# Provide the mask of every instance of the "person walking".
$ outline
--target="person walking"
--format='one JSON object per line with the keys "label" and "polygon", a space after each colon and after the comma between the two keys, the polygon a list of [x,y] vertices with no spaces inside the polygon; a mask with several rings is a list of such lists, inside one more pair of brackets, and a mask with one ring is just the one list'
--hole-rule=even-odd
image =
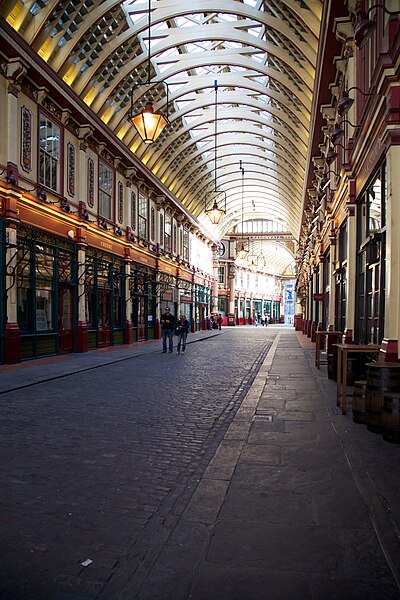
{"label": "person walking", "polygon": [[215,327],[215,320],[213,315],[211,315],[210,320],[210,330],[213,330]]}
{"label": "person walking", "polygon": [[189,322],[184,314],[181,314],[177,322],[176,329],[176,333],[178,336],[178,341],[177,350],[178,354],[185,352],[186,346],[186,341],[189,330]]}
{"label": "person walking", "polygon": [[217,325],[220,332],[222,329],[222,323],[223,319],[221,315],[222,314],[218,314],[217,321]]}
{"label": "person walking", "polygon": [[161,315],[161,321],[160,319],[161,326],[161,330],[163,346],[163,353],[167,352],[167,338],[168,340],[169,352],[172,353],[173,351],[173,337],[175,322],[175,318],[170,312],[170,308],[166,306],[165,313]]}

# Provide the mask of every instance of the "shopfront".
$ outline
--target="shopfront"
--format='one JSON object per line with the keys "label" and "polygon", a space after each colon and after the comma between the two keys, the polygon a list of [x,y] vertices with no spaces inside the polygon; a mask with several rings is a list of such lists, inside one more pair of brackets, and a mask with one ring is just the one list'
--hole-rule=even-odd
{"label": "shopfront", "polygon": [[358,199],[357,210],[357,293],[355,341],[362,344],[371,343],[378,344],[382,341],[384,334],[385,282],[386,258],[386,205],[387,201],[386,178],[386,161],[374,172],[365,190]]}
{"label": "shopfront", "polygon": [[18,250],[15,271],[15,277],[17,304],[17,319],[21,336],[21,358],[32,358],[62,352],[71,352],[75,350],[76,338],[76,312],[74,308],[77,302],[77,267],[76,250],[73,244],[56,238],[32,228],[19,227],[17,233],[17,244]]}
{"label": "shopfront", "polygon": [[[187,319],[189,323],[189,331],[194,331],[193,324],[193,286],[192,282],[182,279],[178,279],[179,293],[179,314],[183,314]],[[179,315],[176,316],[179,317]]]}
{"label": "shopfront", "polygon": [[86,249],[84,277],[85,311],[88,330],[88,349],[105,347],[123,343],[123,326],[125,319],[124,278],[125,280],[124,263],[119,257],[105,253],[93,248]]}
{"label": "shopfront", "polygon": [[195,299],[194,316],[195,320],[194,325],[194,331],[205,330],[207,329],[207,320],[209,316],[210,307],[211,299],[211,292],[208,288],[203,285],[199,284],[195,284]]}
{"label": "shopfront", "polygon": [[5,339],[6,313],[7,308],[6,305],[6,295],[5,291],[6,285],[5,281],[6,265],[6,251],[5,228],[5,222],[0,218],[0,304],[1,302],[0,311],[0,364],[4,362],[5,358]]}
{"label": "shopfront", "polygon": [[131,265],[131,273],[129,279],[129,287],[132,304],[131,320],[132,326],[132,341],[144,341],[150,339],[154,339],[156,335],[156,275],[154,270],[138,264]]}

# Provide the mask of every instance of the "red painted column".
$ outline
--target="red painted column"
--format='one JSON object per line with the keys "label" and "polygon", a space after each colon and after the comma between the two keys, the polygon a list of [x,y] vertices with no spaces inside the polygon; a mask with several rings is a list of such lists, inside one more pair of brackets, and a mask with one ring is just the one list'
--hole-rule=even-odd
{"label": "red painted column", "polygon": [[21,362],[21,345],[19,325],[16,323],[7,323],[5,330],[5,364],[13,364]]}

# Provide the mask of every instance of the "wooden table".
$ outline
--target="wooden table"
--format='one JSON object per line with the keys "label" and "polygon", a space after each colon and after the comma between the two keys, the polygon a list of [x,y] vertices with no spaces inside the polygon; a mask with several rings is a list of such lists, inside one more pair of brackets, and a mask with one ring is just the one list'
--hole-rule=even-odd
{"label": "wooden table", "polygon": [[336,339],[337,340],[339,336],[343,335],[343,332],[339,331],[326,331],[318,330],[315,332],[316,338],[315,360],[315,364],[318,369],[319,369],[322,362],[320,357],[322,344],[321,343],[324,336],[329,334],[334,335],[335,335]]}
{"label": "wooden table", "polygon": [[[381,346],[370,344],[366,345],[350,344],[344,344],[340,343],[335,345],[338,350],[337,375],[337,406],[342,406],[342,414],[346,415],[346,395],[347,379],[348,359],[348,355],[357,353],[372,354],[379,354]],[[340,397],[343,400],[340,402]]]}

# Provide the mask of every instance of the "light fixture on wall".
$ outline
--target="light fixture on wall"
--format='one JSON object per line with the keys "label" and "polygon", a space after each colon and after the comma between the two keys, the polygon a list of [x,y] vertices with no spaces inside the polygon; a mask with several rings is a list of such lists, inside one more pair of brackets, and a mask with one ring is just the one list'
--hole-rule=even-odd
{"label": "light fixture on wall", "polygon": [[214,115],[214,190],[210,193],[216,195],[224,194],[224,200],[225,204],[223,209],[219,206],[215,197],[211,208],[207,208],[207,198],[211,195],[209,194],[206,195],[205,204],[205,212],[210,219],[213,224],[218,224],[223,216],[226,214],[226,192],[217,189],[217,107],[218,109],[217,99],[218,87],[217,80],[215,80],[214,85],[215,98]]}
{"label": "light fixture on wall", "polygon": [[344,119],[339,123],[335,123],[335,124],[331,131],[330,136],[330,140],[333,145],[336,145],[344,136],[345,134],[345,130],[341,126],[345,123],[349,124],[354,128],[360,128],[360,125],[356,125],[352,124],[349,120],[345,119]]}
{"label": "light fixture on wall", "polygon": [[329,148],[326,153],[325,160],[327,165],[330,166],[334,160],[338,157],[338,153],[336,152],[334,148],[330,147]]}
{"label": "light fixture on wall", "polygon": [[17,179],[14,173],[10,170],[9,169],[8,173],[5,178],[6,182],[11,185],[16,185],[17,181]]}
{"label": "light fixture on wall", "polygon": [[358,20],[355,27],[354,34],[354,38],[355,44],[358,49],[362,48],[372,36],[375,30],[376,30],[377,24],[375,20],[370,20],[367,15],[374,9],[379,8],[383,9],[385,13],[391,16],[395,16],[400,14],[400,11],[390,11],[382,4],[375,4],[370,7],[366,13],[364,11],[360,11]]}
{"label": "light fixture on wall", "polygon": [[69,203],[66,199],[62,199],[60,203],[60,207],[66,212],[70,212],[71,211],[71,207]]}
{"label": "light fixture on wall", "polygon": [[[133,101],[133,91],[139,86],[134,86],[131,91],[131,108],[130,115],[128,119],[136,129],[143,141],[147,144],[153,143],[159,136],[167,124],[169,124],[168,112],[169,98],[169,87],[166,81],[161,82],[166,86],[167,96],[166,115],[160,112],[158,113],[154,112],[152,101],[147,99],[145,108],[137,113],[134,112]],[[148,7],[148,45],[147,74],[148,78],[145,85],[150,86],[151,82],[151,0],[149,0]]]}
{"label": "light fixture on wall", "polygon": [[329,189],[332,191],[330,187],[331,178],[328,176],[332,174],[338,179],[340,178],[340,174],[335,172],[334,170],[328,170],[323,176],[320,183],[320,188],[323,192],[329,185]]}
{"label": "light fixture on wall", "polygon": [[38,191],[38,197],[41,201],[46,202],[47,200],[47,195],[46,191],[42,188],[41,187]]}
{"label": "light fixture on wall", "polygon": [[353,86],[348,89],[344,89],[338,102],[336,108],[339,117],[341,117],[348,113],[350,109],[354,103],[354,99],[349,97],[349,92],[355,89],[359,91],[363,96],[370,96],[374,94],[370,93],[365,93],[360,90],[357,86]]}
{"label": "light fixture on wall", "polygon": [[243,230],[244,226],[244,177],[245,171],[242,165],[242,160],[240,160],[241,180],[241,208],[242,212],[241,227],[241,239],[237,245],[237,257],[241,260],[245,259],[249,253],[249,251],[245,245],[244,240],[244,234]]}

